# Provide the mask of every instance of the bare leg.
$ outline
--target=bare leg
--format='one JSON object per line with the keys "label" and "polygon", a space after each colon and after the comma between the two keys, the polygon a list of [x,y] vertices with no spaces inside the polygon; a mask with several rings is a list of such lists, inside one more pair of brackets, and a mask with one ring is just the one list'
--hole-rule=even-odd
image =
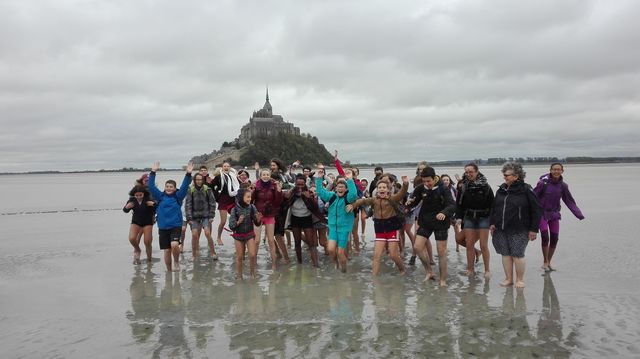
{"label": "bare leg", "polygon": [[518,288],[524,288],[525,286],[524,280],[525,266],[526,262],[524,258],[513,258],[513,261],[515,265],[516,278],[515,287]]}
{"label": "bare leg", "polygon": [[352,235],[355,252],[358,253],[360,252],[360,242],[358,232],[358,222],[357,217],[356,219],[353,223],[352,231]]}
{"label": "bare leg", "polygon": [[327,232],[325,228],[321,228],[316,230],[317,237],[320,245],[324,248],[324,252],[326,256],[328,254],[327,241]]}
{"label": "bare leg", "polygon": [[[328,252],[330,259],[333,264],[337,266],[336,254],[337,248],[337,244],[336,240],[333,240],[329,239],[328,242]],[[346,253],[345,255],[345,260],[346,258]]]}
{"label": "bare leg", "polygon": [[204,232],[207,242],[210,254],[213,258],[217,257],[211,231],[212,231],[212,227],[210,222],[206,228],[205,226]]}
{"label": "bare leg", "polygon": [[173,255],[173,271],[176,272],[180,271],[180,265],[179,260],[180,252],[179,243],[176,241],[172,241],[171,244],[171,252]]}
{"label": "bare leg", "polygon": [[238,240],[234,240],[235,244],[236,254],[236,278],[241,280],[242,278],[243,280],[243,261],[245,253],[245,242],[240,241]]}
{"label": "bare leg", "polygon": [[360,211],[361,229],[361,236],[363,237],[365,236],[366,222],[366,214],[364,210],[362,210]]}
{"label": "bare leg", "polygon": [[225,210],[220,209],[222,210],[219,210],[220,218],[220,223],[218,227],[217,236],[217,243],[220,247],[221,246],[223,245],[222,238],[222,233],[224,229],[224,227],[227,221],[227,216],[228,212]]}
{"label": "bare leg", "polygon": [[140,234],[143,232],[141,227],[135,224],[130,224],[129,240],[134,249],[133,258],[133,264],[140,264],[140,257],[141,249],[139,245],[140,238]]}
{"label": "bare leg", "polygon": [[309,248],[311,260],[314,267],[318,267],[318,259],[317,244],[317,240],[314,233],[315,231],[311,228],[305,228],[304,231],[304,239]]}
{"label": "bare leg", "polygon": [[196,229],[192,228],[192,256],[194,260],[199,257],[199,238],[201,233],[201,229]]}
{"label": "bare leg", "polygon": [[164,259],[166,267],[168,272],[171,272],[172,270],[172,257],[171,259],[172,253],[172,249],[170,248],[163,250],[164,254]]}
{"label": "bare leg", "polygon": [[188,223],[184,222],[181,228],[181,234],[179,246],[180,253],[184,252],[183,251],[183,247],[184,243],[186,240],[186,234],[187,224]]}
{"label": "bare leg", "polygon": [[512,257],[510,256],[506,256],[502,255],[502,261],[505,274],[505,280],[501,282],[500,283],[501,286],[509,286],[513,285],[513,273],[514,261]]}
{"label": "bare leg", "polygon": [[412,255],[415,256],[416,256],[416,252],[414,247],[415,243],[415,240],[416,236],[412,229],[413,229],[413,224],[405,224],[404,227],[404,231],[409,238],[409,239],[411,243]]}
{"label": "bare leg", "polygon": [[292,248],[291,236],[291,232],[287,231],[285,231],[285,233],[287,244],[287,248]]}
{"label": "bare leg", "polygon": [[[485,279],[491,278],[490,263],[490,254],[488,242],[489,236],[489,229],[479,229],[480,246],[483,260],[484,268],[484,275]],[[476,255],[477,257],[477,252]]]}
{"label": "bare leg", "polygon": [[403,261],[399,254],[399,243],[397,242],[389,242],[389,253],[390,257],[394,262],[398,268],[399,271],[401,275],[405,275],[405,269]]}
{"label": "bare leg", "polygon": [[302,240],[302,229],[298,227],[292,228],[292,229],[294,240],[294,244],[297,262],[299,264],[303,263],[302,262],[302,250],[301,246]]}
{"label": "bare leg", "polygon": [[475,244],[479,237],[479,230],[471,229],[464,229],[464,235],[466,242],[465,244],[467,257],[467,275],[471,275],[475,274],[475,267],[474,269],[476,259]]}
{"label": "bare leg", "polygon": [[372,272],[373,276],[377,276],[379,274],[380,268],[380,264],[382,255],[385,250],[386,245],[386,241],[378,240],[376,240],[374,246],[374,253],[372,267]]}
{"label": "bare leg", "polygon": [[439,268],[440,274],[439,272],[440,286],[443,287],[447,286],[446,282],[447,270],[447,240],[441,240],[436,242],[439,260]]}
{"label": "bare leg", "polygon": [[399,241],[396,243],[398,243],[399,251],[400,253],[404,253],[405,244],[406,238],[404,228],[404,224],[401,229],[398,232],[398,236]]}
{"label": "bare leg", "polygon": [[145,249],[146,251],[147,261],[150,262],[152,261],[152,249],[153,235],[152,237],[153,229],[153,225],[149,225],[144,227],[143,226],[144,240]]}
{"label": "bare leg", "polygon": [[247,244],[249,255],[248,254],[249,260],[249,264],[250,274],[252,278],[256,277],[257,255],[256,251],[258,247],[258,246],[256,242],[259,242],[254,239],[247,240]]}
{"label": "bare leg", "polygon": [[272,269],[275,270],[277,269],[277,262],[276,245],[274,236],[275,224],[267,224],[265,225],[266,229],[267,239],[268,241],[270,253],[272,261]]}
{"label": "bare leg", "polygon": [[259,248],[260,241],[262,232],[262,228],[267,225],[262,225],[258,226],[254,226],[255,239],[254,241],[255,251],[256,255],[257,255]]}
{"label": "bare leg", "polygon": [[420,235],[417,235],[415,241],[414,250],[422,263],[425,269],[426,274],[425,281],[431,279],[436,278],[432,270],[431,264],[426,250],[426,246],[428,242],[428,238],[424,237]]}
{"label": "bare leg", "polygon": [[283,257],[284,261],[285,264],[289,264],[290,262],[288,251],[285,245],[284,238],[285,237],[278,235],[280,236],[275,236],[276,247],[276,251],[280,253]]}
{"label": "bare leg", "polygon": [[340,270],[344,273],[346,273],[347,269],[347,258],[345,249],[341,248],[338,248],[338,254],[337,254],[339,266]]}

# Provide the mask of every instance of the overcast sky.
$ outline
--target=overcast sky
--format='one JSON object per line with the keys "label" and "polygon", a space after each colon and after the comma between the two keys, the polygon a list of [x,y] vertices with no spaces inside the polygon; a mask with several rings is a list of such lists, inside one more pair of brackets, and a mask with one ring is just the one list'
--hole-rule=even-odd
{"label": "overcast sky", "polygon": [[640,156],[640,1],[451,1],[236,1],[189,0],[185,1],[70,1],[2,0],[0,10],[0,171],[103,169],[149,166],[156,159],[165,167],[180,167],[192,156],[217,150],[223,141],[235,139],[253,111],[262,107],[267,83],[274,112],[316,137],[330,150],[339,149],[343,159],[358,162],[429,161],[518,156]]}

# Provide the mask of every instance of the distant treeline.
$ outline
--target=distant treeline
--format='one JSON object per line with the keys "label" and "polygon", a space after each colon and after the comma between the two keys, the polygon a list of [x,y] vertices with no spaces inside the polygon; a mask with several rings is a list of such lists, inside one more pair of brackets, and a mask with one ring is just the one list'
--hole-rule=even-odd
{"label": "distant treeline", "polygon": [[[554,162],[579,164],[600,163],[635,163],[640,162],[640,157],[589,157],[584,156],[580,157],[568,157],[564,158],[552,157],[500,157],[484,159],[462,160],[454,160],[433,162],[429,161],[429,164],[435,166],[463,166],[468,163],[472,162],[481,165],[501,165],[507,162],[518,162],[524,164],[549,164]],[[415,160],[411,162],[398,162],[376,163],[365,163],[347,164],[359,167],[374,167],[378,166],[385,167],[415,167],[417,163]]]}
{"label": "distant treeline", "polygon": [[[549,164],[554,162],[580,164],[623,163],[636,163],[640,162],[640,157],[583,157],[568,157],[564,158],[550,157],[514,157],[462,160],[429,162],[429,164],[435,166],[463,166],[469,162],[473,162],[479,165],[500,165],[508,161],[514,161],[526,164]],[[0,172],[0,175],[37,174],[87,173],[124,172],[150,172],[150,167],[142,168],[124,167],[119,169],[82,170],[80,171],[60,171],[56,170],[40,171],[18,172]],[[417,161],[405,162],[365,163],[351,163],[347,161],[344,166],[370,167],[374,167],[378,166],[391,168],[396,167],[413,167],[417,165]],[[323,163],[329,164],[333,162],[331,157],[327,157],[324,152]],[[183,170],[183,168],[177,169],[171,169],[161,168],[160,171],[174,171]],[[261,162],[268,162],[267,157],[263,157]],[[302,163],[307,164],[321,161],[305,162],[303,159]],[[282,156],[288,159],[288,156]],[[246,161],[253,163],[247,159]],[[291,158],[297,158],[292,156]]]}

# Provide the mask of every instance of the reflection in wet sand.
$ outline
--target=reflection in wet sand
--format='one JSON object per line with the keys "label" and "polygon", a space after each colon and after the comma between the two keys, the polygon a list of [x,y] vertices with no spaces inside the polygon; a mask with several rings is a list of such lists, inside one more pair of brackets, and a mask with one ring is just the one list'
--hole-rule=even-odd
{"label": "reflection in wet sand", "polygon": [[[452,279],[449,288],[440,288],[431,282],[422,283],[422,277],[401,277],[388,274],[379,278],[371,278],[367,260],[355,258],[350,265],[352,272],[343,274],[329,268],[314,269],[306,266],[293,265],[273,273],[261,274],[257,279],[235,280],[227,268],[206,259],[191,261],[181,273],[155,274],[152,268],[135,271],[131,283],[131,310],[127,312],[134,339],[138,342],[155,342],[151,354],[156,357],[173,356],[195,356],[199,353],[230,353],[242,357],[314,357],[323,356],[346,357],[457,357],[478,356],[501,357],[517,346],[518,352],[510,356],[540,356],[569,357],[571,348],[564,344],[559,300],[550,277],[546,277],[537,329],[532,330],[528,321],[524,291],[511,288],[494,288],[494,294],[501,298],[500,306],[490,305],[491,283],[480,278]],[[158,297],[157,279],[165,277]]]}

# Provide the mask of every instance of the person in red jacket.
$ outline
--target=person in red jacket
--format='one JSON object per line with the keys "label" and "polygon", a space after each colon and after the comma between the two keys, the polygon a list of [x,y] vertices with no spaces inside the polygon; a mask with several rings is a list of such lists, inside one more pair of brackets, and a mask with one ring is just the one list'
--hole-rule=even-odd
{"label": "person in red jacket", "polygon": [[[289,264],[289,257],[282,238],[279,239],[277,245],[274,234],[276,221],[275,218],[278,212],[282,202],[282,183],[271,179],[271,172],[267,169],[260,170],[260,178],[256,183],[256,188],[252,195],[252,203],[256,208],[262,217],[261,226],[256,227],[256,238],[261,238],[261,231],[263,227],[265,228],[271,256],[272,260],[272,269],[277,270],[277,263],[276,244],[284,256],[285,264]],[[259,247],[259,239],[256,242],[256,254]]]}

